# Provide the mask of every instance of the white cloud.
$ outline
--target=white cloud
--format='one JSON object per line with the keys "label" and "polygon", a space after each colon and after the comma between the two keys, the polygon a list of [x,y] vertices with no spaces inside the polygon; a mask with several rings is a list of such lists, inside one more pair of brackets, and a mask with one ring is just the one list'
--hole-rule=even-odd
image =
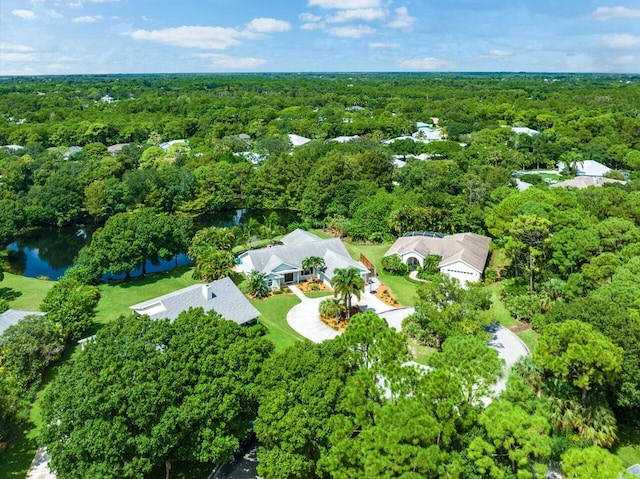
{"label": "white cloud", "polygon": [[334,23],[339,23],[357,20],[370,21],[377,20],[381,20],[387,17],[389,13],[388,10],[380,8],[360,8],[358,9],[340,10],[334,15],[327,18],[327,22]]}
{"label": "white cloud", "polygon": [[46,13],[50,18],[56,19],[63,18],[63,15],[58,12],[54,10],[47,10]]}
{"label": "white cloud", "polygon": [[79,23],[94,23],[102,19],[102,15],[98,15],[92,16],[88,15],[86,16],[76,17],[72,19],[72,22]]}
{"label": "white cloud", "polygon": [[412,70],[427,70],[432,71],[447,70],[455,68],[455,63],[445,60],[439,59],[432,57],[424,57],[426,58],[404,59],[396,61],[396,66],[403,69]]}
{"label": "white cloud", "polygon": [[345,10],[354,9],[375,8],[381,6],[381,0],[308,0],[307,6],[311,7],[316,6],[325,9],[338,9]]}
{"label": "white cloud", "polygon": [[26,45],[16,44],[12,44],[4,42],[0,42],[0,52],[11,52],[24,53],[33,52],[36,50],[31,47]]}
{"label": "white cloud", "polygon": [[373,42],[375,43],[370,43],[369,46],[371,48],[399,48],[401,44],[392,42],[387,43],[383,42]]}
{"label": "white cloud", "polygon": [[636,61],[636,57],[633,55],[624,55],[626,56],[621,56],[614,59],[610,62],[616,65],[623,65],[632,63]]}
{"label": "white cloud", "polygon": [[395,9],[395,18],[386,26],[393,28],[409,28],[416,20],[416,18],[410,16],[406,7],[400,7]]}
{"label": "white cloud", "polygon": [[7,63],[12,62],[17,62],[19,63],[24,62],[28,62],[33,61],[37,59],[36,53],[31,52],[27,53],[23,52],[14,52],[0,51],[0,63],[7,62]]}
{"label": "white cloud", "polygon": [[17,9],[15,9],[11,11],[13,15],[27,20],[34,19],[36,16],[34,12],[29,10]]}
{"label": "white cloud", "polygon": [[497,49],[493,49],[488,52],[484,54],[478,55],[482,58],[497,58],[504,57],[513,56],[513,53],[511,52],[506,51]]}
{"label": "white cloud", "polygon": [[174,46],[207,49],[222,50],[241,44],[239,40],[244,34],[233,28],[215,27],[191,26],[182,26],[180,27],[170,28],[150,31],[146,30],[138,30],[130,33],[131,38],[135,40],[145,40]]}
{"label": "white cloud", "polygon": [[247,30],[258,33],[264,33],[283,32],[291,30],[291,24],[288,22],[271,18],[255,18],[249,22],[246,26]]}
{"label": "white cloud", "polygon": [[635,46],[640,45],[640,36],[636,36],[628,34],[609,34],[603,36],[603,40],[604,44],[610,47],[615,48],[626,48]]}
{"label": "white cloud", "polygon": [[608,20],[612,18],[640,18],[640,9],[631,9],[624,7],[617,6],[619,7],[598,7],[595,11],[591,13],[588,17],[598,20],[603,21]]}
{"label": "white cloud", "polygon": [[364,35],[370,35],[376,33],[376,30],[368,26],[362,25],[356,25],[358,26],[353,26],[337,27],[329,29],[328,32],[332,35],[340,37],[353,38],[360,38]]}
{"label": "white cloud", "polygon": [[315,30],[320,29],[325,27],[325,23],[304,23],[299,27],[303,30]]}
{"label": "white cloud", "polygon": [[305,22],[317,22],[321,20],[322,18],[321,16],[310,14],[312,13],[301,13],[299,16],[300,19]]}
{"label": "white cloud", "polygon": [[66,5],[71,8],[83,8],[83,3],[80,1],[76,2],[68,2]]}
{"label": "white cloud", "polygon": [[267,60],[258,58],[246,57],[232,57],[227,55],[221,54],[206,53],[197,55],[199,57],[211,60],[212,65],[226,69],[231,69],[244,70],[257,68],[266,64]]}

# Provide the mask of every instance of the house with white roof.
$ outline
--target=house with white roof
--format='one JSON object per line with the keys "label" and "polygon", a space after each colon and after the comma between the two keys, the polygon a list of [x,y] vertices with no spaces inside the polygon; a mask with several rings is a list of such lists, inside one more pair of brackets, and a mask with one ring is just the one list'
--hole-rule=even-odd
{"label": "house with white roof", "polygon": [[154,319],[164,319],[175,320],[179,314],[192,308],[203,308],[205,312],[214,310],[224,318],[242,325],[253,323],[260,315],[259,311],[250,303],[230,278],[226,277],[206,284],[198,284],[131,306],[131,310],[142,315],[147,315]]}
{"label": "house with white roof", "polygon": [[314,277],[314,272],[303,269],[302,264],[305,259],[313,256],[322,258],[326,266],[318,273],[319,279],[328,285],[333,277],[335,269],[356,268],[365,280],[371,271],[361,263],[352,259],[340,238],[322,239],[311,233],[297,229],[281,239],[283,245],[247,251],[238,257],[239,267],[246,275],[255,270],[265,274],[268,288],[273,290],[289,284],[294,284]]}
{"label": "house with white roof", "polygon": [[[597,161],[593,160],[586,160],[576,163],[576,176],[602,177],[611,171],[610,168]],[[558,171],[563,172],[567,167],[564,162],[558,162]]]}
{"label": "house with white roof", "polygon": [[422,232],[411,232],[397,240],[385,254],[385,256],[398,255],[404,263],[412,267],[423,266],[426,256],[436,255],[441,257],[438,267],[441,273],[457,279],[464,285],[468,282],[478,281],[483,274],[489,253],[491,238],[473,233],[463,233],[446,236],[438,233]]}
{"label": "house with white roof", "polygon": [[511,129],[514,133],[519,134],[524,134],[530,136],[534,136],[540,133],[539,131],[526,127],[511,127]]}
{"label": "house with white roof", "polygon": [[413,134],[414,139],[428,143],[434,141],[439,141],[443,139],[442,129],[438,128],[434,128],[433,124],[429,124],[422,122],[417,122],[416,125],[418,131]]}
{"label": "house with white roof", "polygon": [[352,141],[359,138],[359,135],[354,135],[350,136],[341,136],[334,138],[326,140],[327,142],[331,142],[333,141],[341,143],[344,143]]}
{"label": "house with white roof", "polygon": [[311,139],[303,137],[299,135],[293,134],[288,134],[289,140],[294,148],[295,147],[301,146],[311,141]]}

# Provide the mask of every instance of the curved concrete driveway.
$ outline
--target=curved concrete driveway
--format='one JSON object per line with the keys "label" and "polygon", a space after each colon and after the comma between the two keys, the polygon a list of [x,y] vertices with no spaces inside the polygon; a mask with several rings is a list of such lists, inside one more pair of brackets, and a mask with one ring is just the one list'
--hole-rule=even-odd
{"label": "curved concrete driveway", "polygon": [[289,288],[301,301],[300,303],[291,308],[287,314],[287,322],[294,330],[306,338],[314,342],[319,343],[334,338],[339,335],[338,331],[333,330],[320,320],[319,309],[319,304],[324,298],[307,298],[296,286],[290,285]]}
{"label": "curved concrete driveway", "polygon": [[[321,321],[318,309],[320,303],[324,298],[308,298],[294,285],[288,286],[292,292],[297,295],[301,302],[293,307],[287,314],[287,322],[293,329],[306,338],[317,343],[334,338],[341,333],[331,328]],[[402,319],[414,312],[413,308],[391,308],[386,304],[370,293],[363,292],[358,303],[362,311],[372,311],[376,313],[386,320],[390,326],[400,331]]]}

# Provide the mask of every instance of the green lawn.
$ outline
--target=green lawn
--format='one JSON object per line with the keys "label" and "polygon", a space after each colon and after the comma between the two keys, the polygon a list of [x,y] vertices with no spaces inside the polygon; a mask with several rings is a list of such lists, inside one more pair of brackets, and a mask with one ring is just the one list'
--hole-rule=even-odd
{"label": "green lawn", "polygon": [[191,276],[193,271],[191,266],[183,266],[170,271],[149,275],[145,277],[106,283],[99,285],[101,298],[96,309],[96,323],[105,324],[117,319],[121,314],[130,314],[129,306],[154,298],[197,283]]}
{"label": "green lawn", "polygon": [[345,242],[346,247],[353,258],[358,260],[361,253],[376,265],[377,272],[379,280],[391,289],[403,306],[414,306],[416,299],[416,293],[417,287],[420,283],[414,281],[405,276],[398,276],[392,275],[384,271],[381,266],[381,262],[384,255],[391,245],[391,243],[385,243],[377,245],[363,245]]}
{"label": "green lawn", "polygon": [[500,297],[500,286],[498,283],[487,285],[487,286],[483,289],[491,294],[491,307],[488,313],[492,322],[498,323],[506,328],[510,328],[519,324],[509,313]]}
{"label": "green lawn", "polygon": [[409,338],[407,343],[409,348],[415,353],[414,361],[420,364],[427,365],[427,358],[436,352],[436,349],[419,344],[415,339]]}
{"label": "green lawn", "polygon": [[250,302],[262,313],[258,321],[268,329],[267,337],[275,344],[277,351],[281,351],[294,344],[295,342],[306,339],[290,327],[286,320],[287,312],[300,301],[295,294],[285,294],[275,295],[263,300],[258,300],[250,299]]}
{"label": "green lawn", "polygon": [[0,284],[0,297],[7,300],[11,308],[16,309],[36,311],[39,310],[40,305],[46,294],[55,282],[20,276],[5,272],[4,279]]}
{"label": "green lawn", "polygon": [[540,334],[531,329],[518,333],[519,338],[526,344],[532,354],[534,352],[538,339],[539,335]]}
{"label": "green lawn", "polygon": [[622,461],[625,468],[640,463],[640,428],[627,425],[619,424],[618,439],[612,450]]}
{"label": "green lawn", "polygon": [[[23,423],[20,430],[10,448],[7,452],[0,454],[0,479],[24,479],[27,471],[35,455],[38,445],[37,437],[38,433],[38,426],[30,419]],[[35,406],[32,411],[36,409]]]}
{"label": "green lawn", "polygon": [[304,292],[304,295],[309,298],[319,298],[323,297],[332,296],[333,294],[332,292],[326,291],[307,291],[309,292]]}

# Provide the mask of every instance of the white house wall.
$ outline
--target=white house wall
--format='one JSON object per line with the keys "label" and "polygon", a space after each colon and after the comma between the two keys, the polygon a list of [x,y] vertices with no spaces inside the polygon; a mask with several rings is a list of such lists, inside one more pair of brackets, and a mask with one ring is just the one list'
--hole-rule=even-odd
{"label": "white house wall", "polygon": [[468,282],[474,282],[479,280],[481,275],[478,271],[461,261],[457,261],[440,267],[441,273],[446,274],[451,277],[458,279],[462,286]]}

